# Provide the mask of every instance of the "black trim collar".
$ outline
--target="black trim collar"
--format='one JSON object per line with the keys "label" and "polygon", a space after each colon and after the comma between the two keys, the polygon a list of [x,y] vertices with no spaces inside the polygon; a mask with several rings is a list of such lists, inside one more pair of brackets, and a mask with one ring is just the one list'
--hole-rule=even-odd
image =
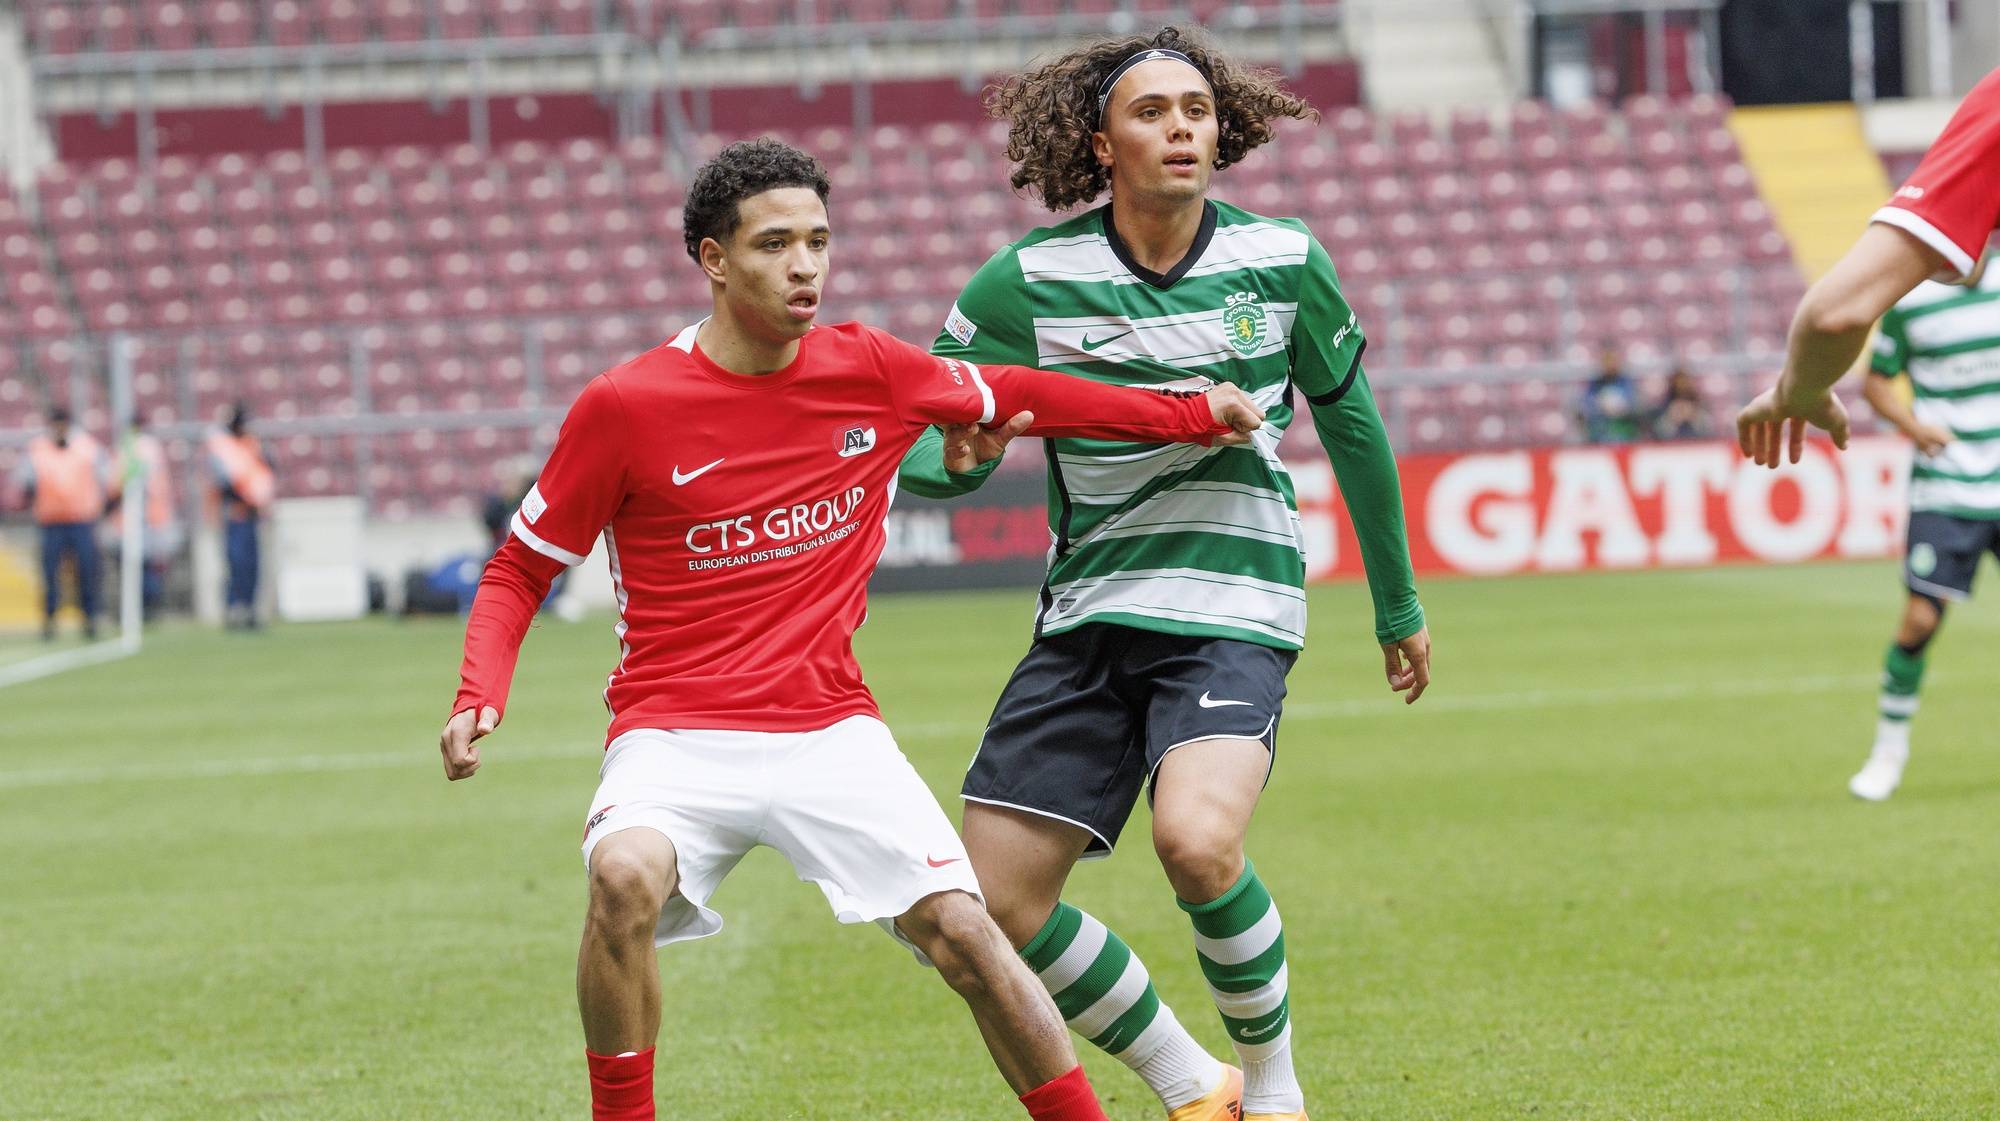
{"label": "black trim collar", "polygon": [[1218,213],[1213,201],[1204,200],[1202,221],[1186,254],[1166,273],[1157,273],[1137,263],[1116,230],[1109,205],[1101,213],[1101,224],[1115,258],[1135,276],[1152,287],[1163,290],[1168,289],[1183,277],[1204,254],[1212,239],[1218,219]]}

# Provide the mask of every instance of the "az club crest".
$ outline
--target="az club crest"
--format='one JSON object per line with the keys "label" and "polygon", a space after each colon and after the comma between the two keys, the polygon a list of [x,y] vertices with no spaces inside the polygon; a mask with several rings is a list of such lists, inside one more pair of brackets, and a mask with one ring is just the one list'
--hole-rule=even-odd
{"label": "az club crest", "polygon": [[837,454],[844,459],[868,452],[875,447],[877,436],[874,427],[851,427],[839,432],[837,440]]}
{"label": "az club crest", "polygon": [[1267,332],[1266,313],[1255,292],[1239,292],[1228,297],[1223,313],[1225,335],[1231,347],[1244,357],[1249,357],[1255,353],[1266,339]]}

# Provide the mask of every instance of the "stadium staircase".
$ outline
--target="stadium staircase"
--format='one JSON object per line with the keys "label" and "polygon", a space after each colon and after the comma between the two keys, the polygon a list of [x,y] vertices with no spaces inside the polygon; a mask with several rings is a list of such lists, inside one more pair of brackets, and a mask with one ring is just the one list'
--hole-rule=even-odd
{"label": "stadium staircase", "polygon": [[5,8],[0,8],[0,177],[9,181],[17,192],[24,192],[31,183],[35,170],[54,156],[46,129],[36,115],[32,69],[29,65],[20,15]]}
{"label": "stadium staircase", "polygon": [[39,586],[41,578],[32,571],[32,563],[26,551],[9,548],[5,542],[0,542],[0,629],[26,629],[40,620]]}
{"label": "stadium staircase", "polygon": [[1490,106],[1511,101],[1511,92],[1484,0],[1424,0],[1419,5],[1402,0],[1349,0],[1347,7],[1352,42],[1362,69],[1368,104],[1386,110],[1417,107]]}
{"label": "stadium staircase", "polygon": [[1866,141],[1859,112],[1852,104],[1740,108],[1730,115],[1729,127],[1736,136],[1744,160],[1808,280],[1822,275],[1842,254],[1891,189],[1884,167]]}

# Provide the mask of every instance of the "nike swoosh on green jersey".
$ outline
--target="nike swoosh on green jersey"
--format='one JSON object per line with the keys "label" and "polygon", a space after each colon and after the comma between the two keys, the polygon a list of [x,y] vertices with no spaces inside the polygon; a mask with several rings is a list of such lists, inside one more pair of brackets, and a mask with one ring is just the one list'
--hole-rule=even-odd
{"label": "nike swoosh on green jersey", "polygon": [[1129,330],[1123,333],[1092,341],[1086,333],[1082,343],[1082,350],[1086,352],[1092,352],[1112,342],[1134,333]]}

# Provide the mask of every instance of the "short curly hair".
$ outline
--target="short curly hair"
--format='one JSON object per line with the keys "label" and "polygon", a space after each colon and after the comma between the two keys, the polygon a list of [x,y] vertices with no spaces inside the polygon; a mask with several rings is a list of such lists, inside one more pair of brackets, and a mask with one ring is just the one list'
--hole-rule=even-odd
{"label": "short curly hair", "polygon": [[830,182],[824,167],[810,154],[769,137],[732,143],[696,171],[683,208],[684,243],[689,256],[699,264],[701,242],[708,237],[724,244],[736,232],[741,220],[739,202],[769,190],[797,187],[814,190],[824,205],[830,195]]}
{"label": "short curly hair", "polygon": [[1186,53],[1214,91],[1219,129],[1216,169],[1226,168],[1275,136],[1272,121],[1279,117],[1316,121],[1320,114],[1305,101],[1281,88],[1276,72],[1239,66],[1215,50],[1201,35],[1168,25],[1155,34],[1102,41],[1076,50],[1010,79],[990,92],[986,105],[991,116],[1012,120],[1005,154],[1014,167],[1009,180],[1015,188],[1031,190],[1051,211],[1062,211],[1097,198],[1110,184],[1110,171],[1096,160],[1091,137],[1098,129],[1097,87],[1125,60],[1142,51],[1159,47]]}

